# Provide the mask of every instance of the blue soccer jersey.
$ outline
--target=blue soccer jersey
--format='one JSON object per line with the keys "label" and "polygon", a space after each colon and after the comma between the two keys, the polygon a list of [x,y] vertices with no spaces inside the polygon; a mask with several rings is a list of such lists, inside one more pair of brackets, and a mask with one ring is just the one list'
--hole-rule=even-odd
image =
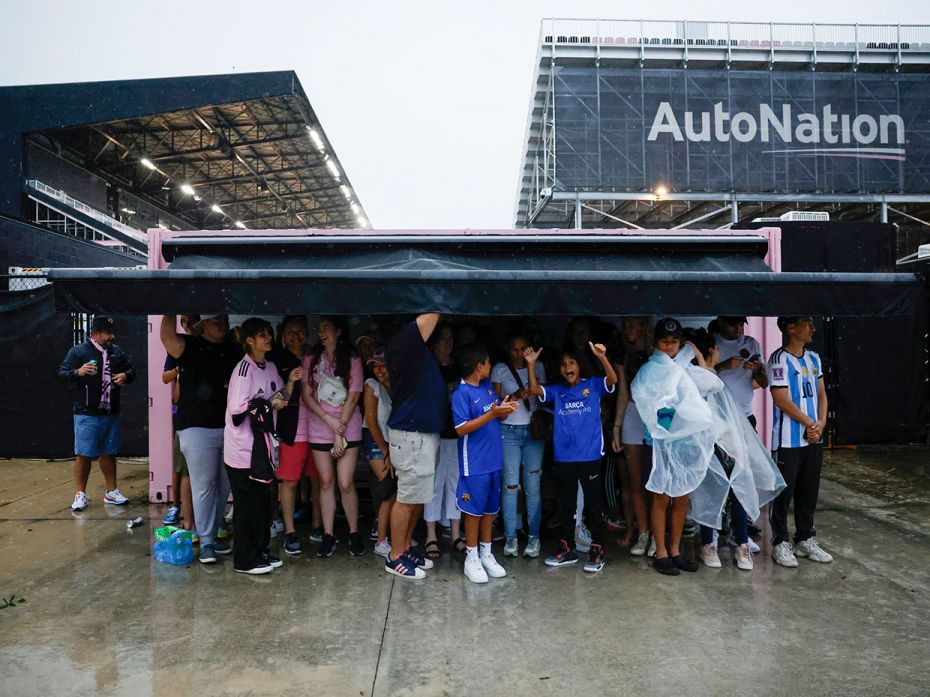
{"label": "blue soccer jersey", "polygon": [[[790,399],[800,410],[816,422],[818,416],[818,395],[819,381],[823,379],[822,364],[819,355],[814,352],[805,350],[801,356],[796,356],[783,349],[778,349],[770,357],[767,364],[767,371],[770,388],[786,388]],[[805,438],[806,429],[804,425],[785,414],[778,407],[773,405],[772,451],[781,448],[801,448],[810,445]]]}
{"label": "blue soccer jersey", "polygon": [[553,443],[555,460],[559,462],[588,462],[600,459],[604,454],[604,443],[601,416],[600,401],[603,395],[614,391],[614,387],[607,387],[606,378],[594,377],[582,380],[573,387],[561,384],[542,386],[543,391],[542,402],[554,404],[554,422]]}
{"label": "blue soccer jersey", "polygon": [[[502,432],[499,420],[495,418],[476,430],[458,439],[458,450],[460,474],[466,476],[485,474],[502,470],[503,462]],[[453,392],[451,404],[454,424],[456,428],[487,413],[500,400],[489,379],[484,379],[477,387],[462,380]]]}

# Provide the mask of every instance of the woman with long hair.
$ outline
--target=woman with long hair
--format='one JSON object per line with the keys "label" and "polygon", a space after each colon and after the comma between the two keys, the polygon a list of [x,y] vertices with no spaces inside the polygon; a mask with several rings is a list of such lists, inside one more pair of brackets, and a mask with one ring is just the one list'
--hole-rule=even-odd
{"label": "woman with long hair", "polygon": [[[630,394],[630,385],[642,365],[648,360],[652,350],[651,326],[647,317],[624,317],[623,322],[623,335],[624,351],[622,371],[618,373],[617,401],[612,429],[612,450],[616,453],[624,452],[625,466],[620,469],[623,507],[627,522],[626,533],[619,541],[621,547],[631,544],[634,519],[639,535],[629,552],[636,557],[646,553],[650,538],[650,530],[645,483],[648,478],[643,470],[644,462],[644,442],[645,434],[642,421]],[[651,464],[651,458],[645,464]]]}
{"label": "woman with long hair", "polygon": [[359,357],[349,342],[348,323],[342,318],[322,315],[317,326],[318,342],[304,359],[304,372],[307,377],[303,387],[302,397],[310,412],[308,432],[310,447],[320,477],[322,514],[324,534],[316,555],[322,558],[331,557],[335,546],[334,525],[336,504],[335,485],[337,480],[349,529],[349,553],[355,557],[365,554],[365,544],[358,530],[358,499],[354,481],[357,457],[362,441],[362,419],[358,404],[363,388],[363,368]]}

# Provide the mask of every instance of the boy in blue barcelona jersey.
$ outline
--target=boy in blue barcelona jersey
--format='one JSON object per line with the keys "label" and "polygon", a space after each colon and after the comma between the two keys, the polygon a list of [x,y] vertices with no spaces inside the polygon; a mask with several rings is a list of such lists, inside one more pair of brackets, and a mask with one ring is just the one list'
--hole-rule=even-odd
{"label": "boy in blue barcelona jersey", "polygon": [[[820,547],[815,537],[814,515],[818,499],[822,464],[822,437],[826,425],[828,409],[822,364],[819,355],[805,348],[812,340],[815,329],[812,317],[796,316],[778,317],[778,327],[783,332],[784,345],[770,356],[767,367],[769,385],[773,401],[773,421],[772,444],[773,456],[787,486],[771,505],[770,518],[773,536],[773,560],[784,567],[798,567],[797,556],[823,563],[832,562],[832,556]],[[788,536],[788,510],[793,498],[795,530],[793,549]]]}
{"label": "boy in blue barcelona jersey", "polygon": [[453,393],[451,401],[454,427],[458,436],[459,478],[457,489],[457,506],[465,515],[465,533],[467,554],[464,566],[465,576],[474,583],[487,583],[489,577],[504,577],[507,573],[496,561],[491,552],[493,517],[499,510],[501,471],[503,467],[503,450],[502,433],[499,421],[505,419],[516,410],[518,403],[506,395],[499,405],[496,392],[489,379],[491,366],[488,350],[470,343],[456,352],[455,363],[463,378]]}
{"label": "boy in blue barcelona jersey", "polygon": [[574,503],[579,483],[583,489],[586,515],[593,542],[589,550],[589,558],[583,569],[588,572],[597,572],[603,569],[605,562],[603,546],[604,523],[601,498],[600,463],[605,451],[600,406],[602,395],[614,392],[617,376],[611,362],[607,359],[605,345],[589,343],[589,347],[604,369],[605,377],[588,377],[582,380],[581,369],[582,361],[580,356],[570,349],[563,352],[560,368],[562,383],[540,387],[536,378],[535,365],[541,351],[527,347],[524,353],[528,366],[529,392],[554,405],[554,429],[553,438],[555,469],[561,503],[560,526],[563,536],[560,551],[544,560],[548,566],[561,566],[576,563],[579,557],[566,540],[574,540]]}

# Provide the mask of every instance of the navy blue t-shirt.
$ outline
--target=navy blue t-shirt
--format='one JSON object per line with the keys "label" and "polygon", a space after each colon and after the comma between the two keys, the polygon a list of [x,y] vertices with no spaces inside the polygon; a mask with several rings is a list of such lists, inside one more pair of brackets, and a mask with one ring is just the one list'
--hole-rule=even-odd
{"label": "navy blue t-shirt", "polygon": [[386,358],[390,376],[392,409],[388,424],[390,428],[409,432],[440,433],[444,428],[449,409],[447,387],[434,356],[421,336],[417,323],[413,321],[398,332],[387,343]]}
{"label": "navy blue t-shirt", "polygon": [[[476,430],[458,439],[459,471],[464,476],[487,474],[503,470],[503,460],[502,433],[499,419],[495,418]],[[463,381],[457,386],[452,396],[452,412],[454,424],[460,426],[487,413],[498,401],[498,396],[489,379],[485,379],[475,386]]]}
{"label": "navy blue t-shirt", "polygon": [[542,385],[544,393],[541,401],[554,404],[554,418],[553,443],[555,460],[559,462],[588,462],[599,460],[604,454],[604,443],[601,419],[600,401],[603,395],[614,391],[613,387],[607,388],[606,378],[594,377],[579,381],[573,388],[562,384]]}

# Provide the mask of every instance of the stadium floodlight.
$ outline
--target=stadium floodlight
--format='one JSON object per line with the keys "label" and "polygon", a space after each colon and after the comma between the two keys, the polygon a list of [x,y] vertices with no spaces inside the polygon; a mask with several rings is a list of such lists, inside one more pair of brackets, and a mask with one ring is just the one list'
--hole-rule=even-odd
{"label": "stadium floodlight", "polygon": [[351,200],[351,192],[349,188],[344,184],[340,185],[340,189],[344,196],[347,200]]}
{"label": "stadium floodlight", "polygon": [[219,205],[215,204],[211,205],[211,209],[214,213],[221,214],[223,213],[222,209]]}
{"label": "stadium floodlight", "polygon": [[663,184],[659,184],[655,187],[653,192],[655,196],[657,201],[661,200],[663,196],[667,195],[669,192],[668,187]]}
{"label": "stadium floodlight", "polygon": [[240,221],[236,221],[235,224],[236,227],[242,229],[246,229],[246,225]]}
{"label": "stadium floodlight", "polygon": [[195,193],[193,186],[188,183],[185,183],[180,186],[180,190],[186,195],[194,195]]}
{"label": "stadium floodlight", "polygon": [[158,168],[152,161],[145,157],[140,159],[140,164],[149,169],[154,171]]}
{"label": "stadium floodlight", "polygon": [[340,177],[340,173],[339,169],[334,160],[330,159],[327,159],[326,162],[327,167],[331,173],[334,177],[338,178]]}
{"label": "stadium floodlight", "polygon": [[307,130],[310,138],[317,149],[321,152],[325,151],[325,146],[318,132],[311,126],[307,126]]}

